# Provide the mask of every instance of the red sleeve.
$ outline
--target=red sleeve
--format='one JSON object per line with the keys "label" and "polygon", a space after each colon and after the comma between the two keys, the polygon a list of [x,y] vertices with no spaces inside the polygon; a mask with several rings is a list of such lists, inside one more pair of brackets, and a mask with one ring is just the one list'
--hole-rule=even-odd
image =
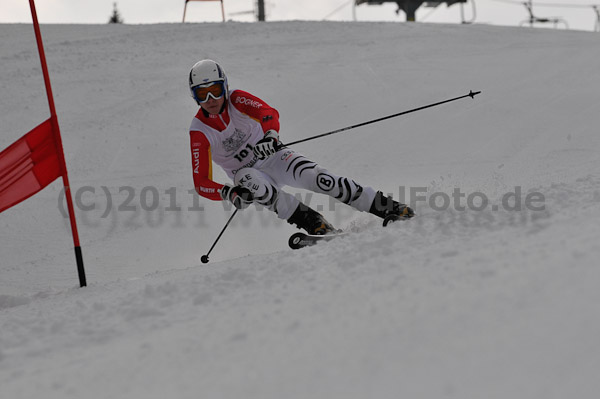
{"label": "red sleeve", "polygon": [[212,162],[210,149],[210,145],[205,135],[199,131],[190,131],[192,159],[194,186],[199,195],[212,200],[222,200],[219,191],[224,185],[217,183],[212,180]]}
{"label": "red sleeve", "polygon": [[277,110],[271,107],[261,99],[247,92],[240,90],[234,90],[231,95],[231,101],[235,108],[260,123],[264,132],[272,129],[278,132],[280,128],[279,119],[279,114]]}

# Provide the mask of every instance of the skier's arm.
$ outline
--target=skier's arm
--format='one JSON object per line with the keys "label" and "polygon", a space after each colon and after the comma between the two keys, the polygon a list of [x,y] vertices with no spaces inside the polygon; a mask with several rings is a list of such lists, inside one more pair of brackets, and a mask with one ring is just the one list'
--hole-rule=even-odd
{"label": "skier's arm", "polygon": [[222,200],[219,190],[224,186],[212,180],[212,162],[210,148],[210,144],[203,133],[196,131],[190,131],[194,186],[199,195],[209,199],[218,201]]}
{"label": "skier's arm", "polygon": [[265,134],[270,131],[274,131],[278,134],[280,127],[278,111],[270,106],[261,99],[247,92],[240,90],[236,90],[231,93],[231,101],[235,108],[260,123]]}

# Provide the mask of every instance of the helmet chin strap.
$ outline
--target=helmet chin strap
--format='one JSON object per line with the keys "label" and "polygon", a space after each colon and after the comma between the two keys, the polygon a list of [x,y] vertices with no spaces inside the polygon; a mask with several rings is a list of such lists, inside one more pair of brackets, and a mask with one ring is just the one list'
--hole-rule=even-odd
{"label": "helmet chin strap", "polygon": [[226,100],[224,101],[222,106],[219,112],[219,114],[223,113],[228,102],[228,99],[224,99]]}

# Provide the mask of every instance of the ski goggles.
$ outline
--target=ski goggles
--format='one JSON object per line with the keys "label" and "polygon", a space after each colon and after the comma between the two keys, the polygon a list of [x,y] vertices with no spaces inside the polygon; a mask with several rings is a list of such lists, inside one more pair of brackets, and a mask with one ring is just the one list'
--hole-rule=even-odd
{"label": "ski goggles", "polygon": [[209,83],[196,86],[192,89],[194,98],[198,103],[204,103],[208,101],[211,97],[216,100],[222,98],[225,94],[224,84],[221,82],[213,82]]}

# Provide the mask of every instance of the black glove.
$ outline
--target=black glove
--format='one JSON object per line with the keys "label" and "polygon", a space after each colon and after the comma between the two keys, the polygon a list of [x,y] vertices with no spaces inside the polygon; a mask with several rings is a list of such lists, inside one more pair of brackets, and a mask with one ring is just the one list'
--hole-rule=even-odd
{"label": "black glove", "polygon": [[221,189],[220,194],[222,199],[230,201],[236,208],[241,210],[247,208],[251,204],[253,200],[253,196],[251,191],[246,188],[239,186],[232,186],[226,185]]}
{"label": "black glove", "polygon": [[266,159],[271,155],[278,151],[279,147],[278,134],[276,131],[271,129],[266,132],[264,138],[256,143],[253,150],[255,155],[260,159]]}

